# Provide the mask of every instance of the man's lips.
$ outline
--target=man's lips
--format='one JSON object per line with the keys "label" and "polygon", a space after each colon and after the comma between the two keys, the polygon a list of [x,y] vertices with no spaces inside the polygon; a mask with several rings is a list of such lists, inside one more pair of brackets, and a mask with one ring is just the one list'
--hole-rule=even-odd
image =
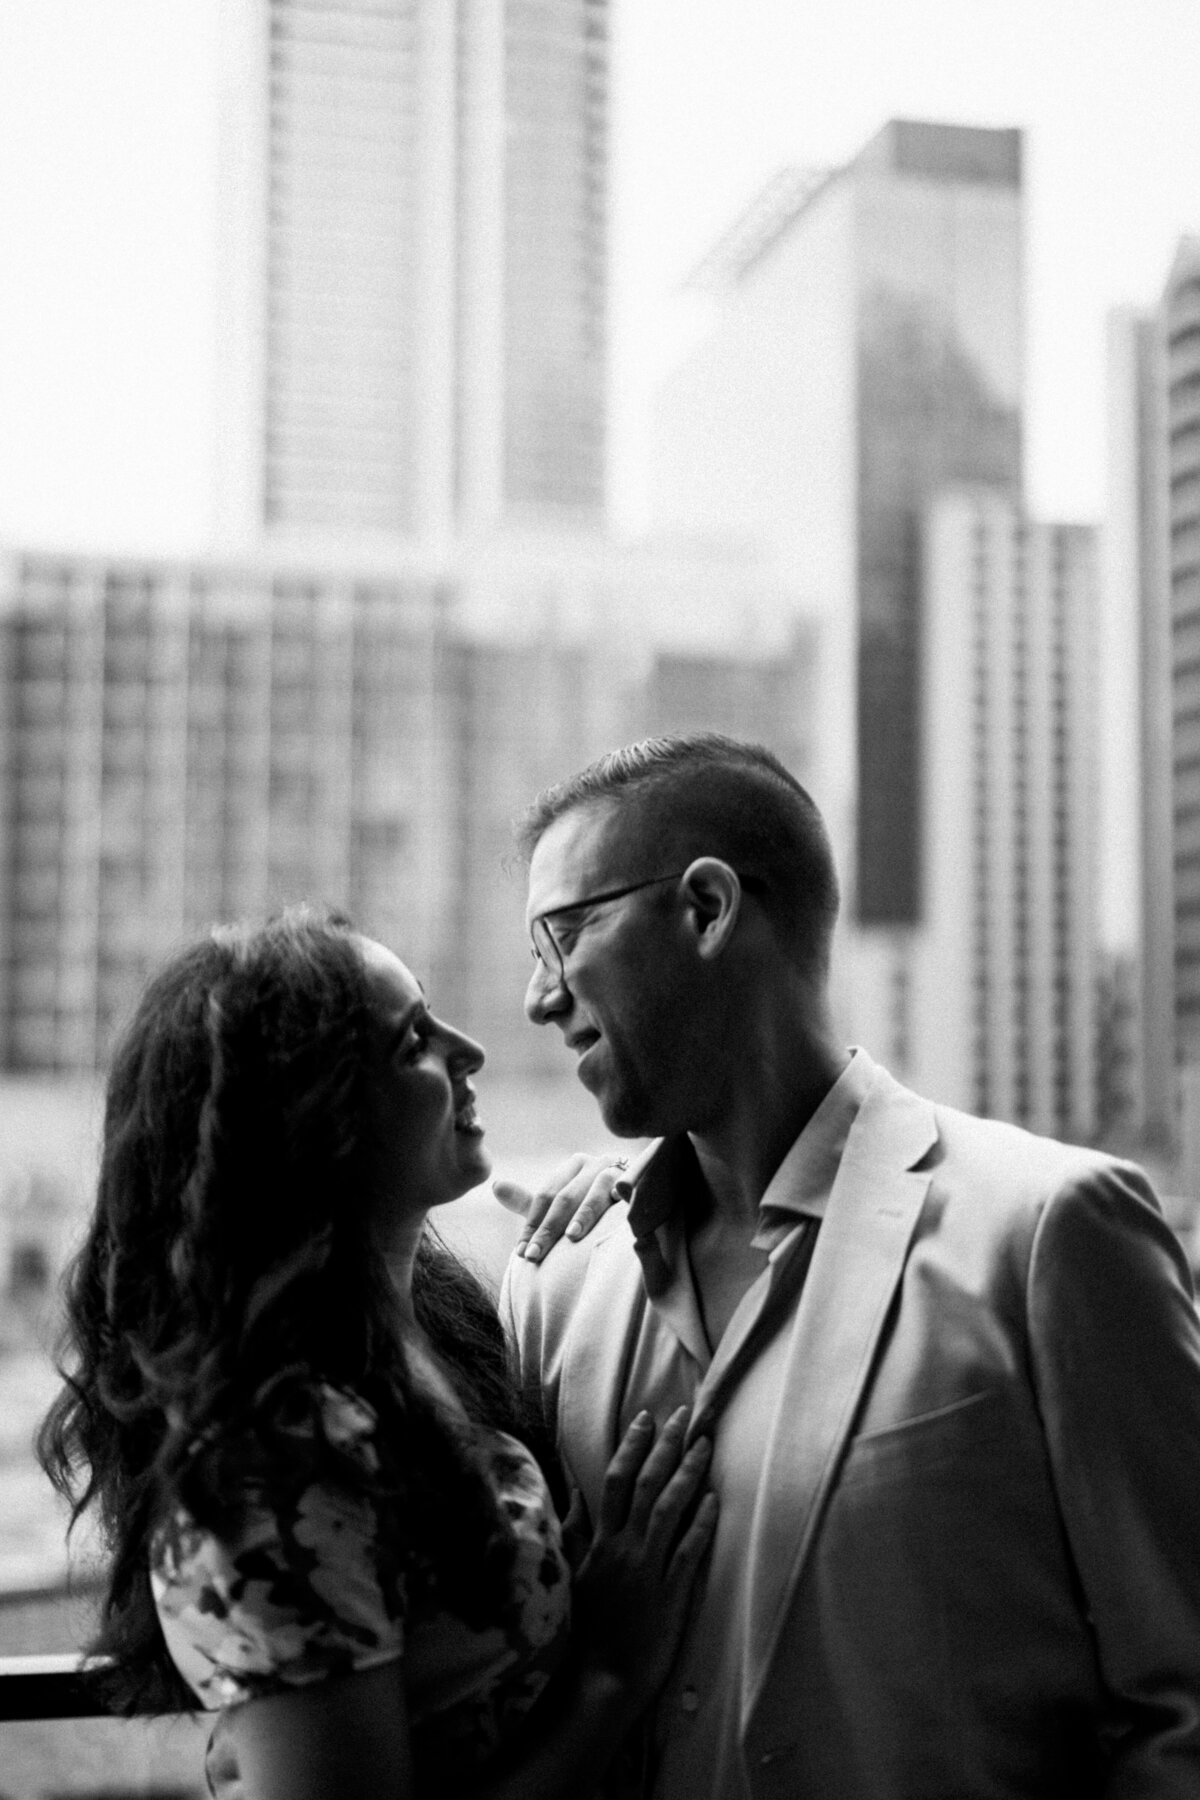
{"label": "man's lips", "polygon": [[600,1041],[600,1033],[593,1030],[584,1030],[572,1034],[565,1038],[566,1046],[580,1057]]}

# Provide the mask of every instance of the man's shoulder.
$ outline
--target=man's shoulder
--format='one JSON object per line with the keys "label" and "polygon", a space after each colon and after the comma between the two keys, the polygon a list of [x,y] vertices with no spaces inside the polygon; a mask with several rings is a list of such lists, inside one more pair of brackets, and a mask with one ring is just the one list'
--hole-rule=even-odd
{"label": "man's shoulder", "polygon": [[637,1263],[625,1203],[613,1205],[584,1239],[577,1243],[564,1238],[557,1243],[540,1264],[512,1255],[505,1271],[503,1287],[505,1300],[515,1319],[539,1314],[548,1316],[569,1314],[596,1264],[619,1266],[628,1258]]}
{"label": "man's shoulder", "polygon": [[1134,1191],[1142,1198],[1153,1193],[1146,1173],[1137,1165],[1093,1147],[1057,1138],[1008,1121],[979,1115],[913,1093],[880,1068],[882,1084],[876,1091],[885,1104],[890,1100],[918,1101],[933,1124],[933,1138],[917,1169],[932,1176],[945,1189],[966,1188],[978,1202],[988,1197],[1000,1208],[1031,1206],[1036,1212],[1051,1198],[1077,1193]]}
{"label": "man's shoulder", "polygon": [[1094,1147],[1056,1138],[1007,1121],[972,1114],[934,1102],[933,1109],[940,1143],[947,1157],[984,1157],[993,1162],[999,1178],[1013,1180],[1028,1175],[1040,1184],[1067,1185],[1141,1172],[1136,1166]]}
{"label": "man's shoulder", "polygon": [[1162,1206],[1149,1178],[1141,1166],[1092,1147],[1052,1137],[1003,1121],[978,1116],[935,1103],[937,1141],[922,1169],[930,1174],[948,1228],[958,1218],[973,1233],[982,1227],[999,1233],[1006,1241],[1019,1240],[1030,1250],[1036,1237],[1068,1220],[1078,1220],[1085,1230],[1103,1218],[1122,1231],[1160,1230]]}

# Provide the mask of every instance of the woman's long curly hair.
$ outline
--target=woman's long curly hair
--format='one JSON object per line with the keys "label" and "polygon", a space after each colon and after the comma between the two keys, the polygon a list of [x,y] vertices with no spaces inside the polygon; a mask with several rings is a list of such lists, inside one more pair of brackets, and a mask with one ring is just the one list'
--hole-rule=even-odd
{"label": "woman's long curly hair", "polygon": [[[152,1536],[177,1504],[219,1532],[246,1476],[299,1491],[318,1455],[326,1469],[339,1453],[322,1435],[319,1384],[361,1395],[377,1413],[380,1471],[372,1489],[382,1528],[427,1555],[447,1600],[470,1617],[502,1616],[511,1539],[479,1464],[472,1433],[457,1429],[413,1377],[401,1334],[395,1292],[371,1233],[360,1175],[371,995],[358,939],[345,919],[295,908],[259,929],[223,928],[179,954],[150,982],[110,1066],[98,1198],[85,1240],[67,1276],[64,1387],[41,1428],[38,1451],[50,1479],[72,1502],[72,1522],[94,1505],[111,1562],[95,1652],[113,1659],[108,1697],[117,1706],[190,1704],[159,1630],[148,1574]],[[450,1373],[471,1422],[530,1438],[494,1307],[484,1288],[427,1227],[413,1276],[416,1316]],[[366,1476],[347,1460],[344,1476],[362,1486]]]}

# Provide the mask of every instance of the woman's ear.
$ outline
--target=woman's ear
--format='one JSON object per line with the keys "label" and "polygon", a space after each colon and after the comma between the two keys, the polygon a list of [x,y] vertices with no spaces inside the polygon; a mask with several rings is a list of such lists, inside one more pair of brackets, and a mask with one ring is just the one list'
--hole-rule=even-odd
{"label": "woman's ear", "polygon": [[730,940],[740,912],[742,889],[739,877],[729,864],[719,858],[707,856],[693,859],[681,878],[688,922],[695,935],[698,951],[703,958],[710,959],[720,955]]}

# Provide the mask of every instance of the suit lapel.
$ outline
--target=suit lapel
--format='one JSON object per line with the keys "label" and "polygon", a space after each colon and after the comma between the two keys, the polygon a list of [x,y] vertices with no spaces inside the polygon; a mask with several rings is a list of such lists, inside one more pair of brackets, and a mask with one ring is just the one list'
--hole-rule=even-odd
{"label": "suit lapel", "polygon": [[910,1172],[937,1138],[933,1108],[895,1083],[882,1069],[877,1069],[849,1136],[830,1197],[786,1349],[777,1410],[770,1428],[747,1551],[750,1571],[742,1721],[744,1730],[768,1675],[775,1646],[814,1539],[822,1506],[848,1435],[929,1182],[929,1176]]}

